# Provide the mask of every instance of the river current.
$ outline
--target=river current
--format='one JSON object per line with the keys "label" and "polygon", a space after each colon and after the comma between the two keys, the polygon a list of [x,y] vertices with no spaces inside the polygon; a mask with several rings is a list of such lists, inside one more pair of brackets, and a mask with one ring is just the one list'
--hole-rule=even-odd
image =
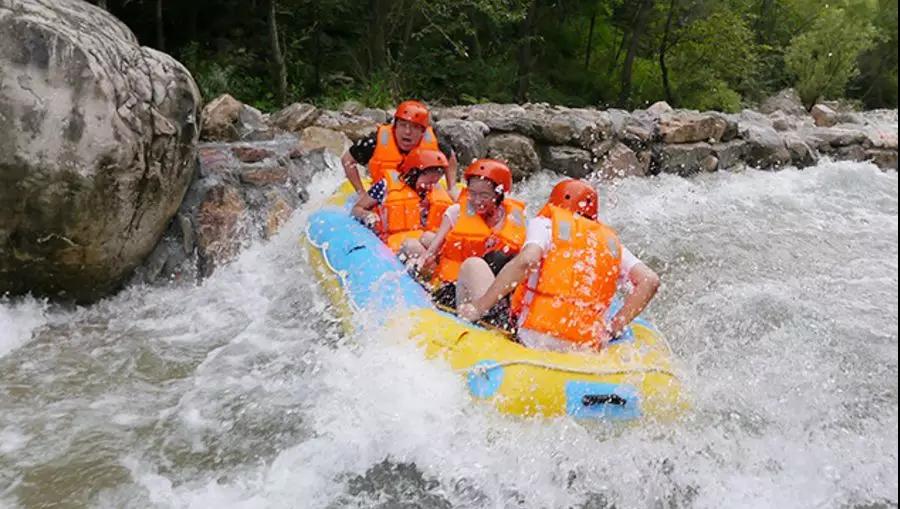
{"label": "river current", "polygon": [[[441,361],[427,361],[407,338],[376,331],[346,337],[317,285],[298,241],[308,216],[340,182],[336,168],[316,177],[309,202],[273,240],[253,246],[200,285],[135,286],[90,307],[64,308],[29,297],[0,299],[0,508],[342,508],[346,507],[413,508],[897,508],[898,493],[898,177],[867,164],[827,162],[805,170],[723,172],[686,179],[673,176],[623,180],[603,190],[603,217],[619,231],[624,244],[662,275],[663,287],[646,314],[668,337],[694,409],[675,424],[627,426],[507,417],[471,400],[459,378]],[[540,174],[519,186],[517,195],[537,205],[545,200],[555,177]]]}

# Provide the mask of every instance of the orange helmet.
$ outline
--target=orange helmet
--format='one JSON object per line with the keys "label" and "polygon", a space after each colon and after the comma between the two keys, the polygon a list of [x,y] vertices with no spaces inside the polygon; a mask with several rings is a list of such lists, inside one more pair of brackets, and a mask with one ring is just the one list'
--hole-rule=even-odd
{"label": "orange helmet", "polygon": [[414,171],[435,168],[445,169],[449,166],[449,162],[445,154],[439,150],[420,148],[416,148],[407,154],[398,168],[398,172],[402,175],[406,175]]}
{"label": "orange helmet", "polygon": [[428,108],[422,102],[414,100],[409,100],[401,103],[397,106],[394,118],[408,121],[426,128],[430,127],[430,116]]}
{"label": "orange helmet", "polygon": [[590,185],[585,182],[580,180],[569,179],[561,182],[554,187],[549,199],[549,204],[563,208],[592,220],[596,220],[598,213],[598,205],[599,201],[597,192]]}
{"label": "orange helmet", "polygon": [[473,162],[466,170],[464,176],[466,180],[475,177],[481,177],[489,180],[501,188],[501,193],[509,193],[512,189],[512,172],[506,164],[496,160],[488,159],[480,159]]}

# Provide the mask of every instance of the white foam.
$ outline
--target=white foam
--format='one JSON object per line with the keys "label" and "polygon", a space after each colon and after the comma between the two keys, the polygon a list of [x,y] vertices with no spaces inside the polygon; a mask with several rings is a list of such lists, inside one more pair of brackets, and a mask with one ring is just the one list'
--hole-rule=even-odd
{"label": "white foam", "polygon": [[47,303],[30,297],[12,299],[0,298],[0,358],[1,358],[30,341],[35,331],[47,323]]}

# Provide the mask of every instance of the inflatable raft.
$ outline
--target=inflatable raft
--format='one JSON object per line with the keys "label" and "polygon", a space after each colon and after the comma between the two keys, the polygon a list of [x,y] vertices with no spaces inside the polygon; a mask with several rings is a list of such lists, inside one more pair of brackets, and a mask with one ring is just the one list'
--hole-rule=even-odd
{"label": "inflatable raft", "polygon": [[473,325],[434,307],[427,291],[408,275],[403,266],[378,237],[351,217],[349,211],[352,189],[349,184],[342,187],[323,208],[311,215],[303,242],[307,247],[310,263],[339,313],[346,330],[353,331],[356,323],[365,323],[369,327],[388,327],[398,321],[411,328],[410,337],[419,343],[428,358],[442,358],[461,374],[473,398],[490,402],[501,412],[523,416],[570,416],[578,419],[633,420],[641,418],[668,420],[678,416],[686,407],[679,379],[673,371],[670,348],[658,331],[643,319],[635,320],[624,335],[599,353],[557,353],[526,348],[503,334]]}

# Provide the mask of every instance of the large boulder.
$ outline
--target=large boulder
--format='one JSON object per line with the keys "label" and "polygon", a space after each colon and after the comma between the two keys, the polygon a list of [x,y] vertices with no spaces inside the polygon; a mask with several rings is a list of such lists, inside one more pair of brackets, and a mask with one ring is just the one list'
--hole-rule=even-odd
{"label": "large boulder", "polygon": [[487,137],[487,157],[507,162],[513,174],[515,180],[521,180],[541,170],[541,163],[533,140],[521,135],[512,133],[502,133],[500,134],[492,134]]}
{"label": "large boulder", "polygon": [[460,165],[464,168],[474,160],[485,156],[487,152],[486,136],[490,130],[487,125],[479,121],[470,121],[455,119],[447,119],[436,122],[435,127],[438,136],[450,143],[456,153]]}
{"label": "large boulder", "polygon": [[128,28],[105,11],[80,0],[31,0],[0,3],[0,224],[0,294],[30,292],[87,302],[112,293],[155,247],[180,204],[194,173],[199,128],[197,122],[200,94],[187,69],[167,55],[141,46]]}

